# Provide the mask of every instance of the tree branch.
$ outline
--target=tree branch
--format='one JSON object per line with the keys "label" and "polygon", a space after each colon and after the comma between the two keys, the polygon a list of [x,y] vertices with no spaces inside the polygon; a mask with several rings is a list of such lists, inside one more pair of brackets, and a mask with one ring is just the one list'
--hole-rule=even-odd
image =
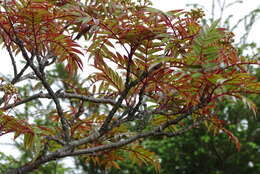
{"label": "tree branch", "polygon": [[67,120],[64,116],[60,103],[56,96],[56,95],[46,80],[44,74],[44,72],[40,72],[37,67],[33,64],[33,62],[29,57],[25,48],[22,41],[17,37],[16,38],[14,41],[19,47],[21,51],[23,56],[31,68],[32,68],[36,75],[41,81],[43,85],[46,89],[52,98],[56,106],[56,109],[61,121],[61,124],[64,135],[64,140],[68,142],[70,140],[69,129],[69,124]]}
{"label": "tree branch", "polygon": [[193,123],[193,124],[183,128],[175,132],[158,132],[158,134],[156,135],[164,136],[164,135],[168,137],[171,137],[180,135],[194,128],[196,128],[201,124],[204,119],[201,119],[197,121]]}
{"label": "tree branch", "polygon": [[[15,76],[11,82],[11,84],[14,84],[19,81],[20,78],[29,66],[29,63],[26,63],[26,64],[19,73]],[[33,57],[33,54],[32,57],[30,58],[32,61]]]}
{"label": "tree branch", "polygon": [[148,75],[160,68],[163,65],[160,63],[152,67],[147,71],[144,71],[139,78],[135,80],[130,83],[125,85],[125,89],[124,90],[121,94],[119,98],[114,106],[109,113],[104,122],[99,131],[100,131],[101,135],[105,133],[108,129],[108,126],[114,115],[118,109],[122,104],[123,101],[132,87],[136,86],[137,84],[143,80],[148,77]]}
{"label": "tree branch", "polygon": [[[180,121],[187,117],[197,110],[207,105],[208,102],[206,98],[202,98],[199,104],[195,106],[190,108],[190,109],[183,113],[178,117],[172,120],[170,120],[166,122],[161,125],[156,127],[153,131],[156,132],[160,132],[166,128],[171,125],[176,124]],[[100,132],[96,132],[91,135],[87,137],[83,138],[79,140],[78,140],[73,141],[69,144],[74,147],[87,143],[91,142],[96,139],[100,136],[101,136]],[[118,126],[124,122],[119,122],[121,123],[114,124],[112,128],[111,129]]]}
{"label": "tree branch", "polygon": [[[97,98],[89,96],[86,96],[78,94],[71,93],[67,93],[59,92],[61,93],[57,93],[56,96],[57,98],[68,99],[78,99],[89,102],[98,103],[108,104],[115,105],[116,103],[116,101],[111,99],[101,98]],[[0,109],[7,110],[28,102],[36,99],[45,98],[52,99],[52,97],[50,94],[46,93],[44,93],[40,92],[40,93],[35,94],[27,98],[21,100],[15,103],[8,105],[5,106],[1,108]],[[124,105],[119,106],[125,108],[127,107]]]}
{"label": "tree branch", "polygon": [[15,59],[9,46],[6,45],[7,50],[11,59],[12,64],[14,73],[14,77],[18,76],[17,75],[17,68],[16,64]]}
{"label": "tree branch", "polygon": [[72,150],[76,147],[93,141],[100,137],[101,134],[98,132],[96,132],[87,137],[83,138],[79,140],[71,141],[70,144],[54,152],[52,152],[35,161],[31,163],[29,163],[19,168],[8,171],[6,174],[21,174],[32,171],[33,170],[37,168],[41,165],[52,160],[55,160],[63,157],[81,155],[92,154],[97,152],[109,150],[121,147],[131,143],[139,139],[144,138],[151,136],[176,136],[180,135],[193,128],[194,127],[198,126],[201,120],[200,120],[192,125],[179,130],[179,131],[171,133],[167,133],[163,132],[163,130],[171,125],[177,124],[177,123],[190,115],[197,110],[207,105],[207,101],[206,99],[202,99],[199,104],[193,107],[192,107],[184,113],[175,119],[167,121],[168,122],[164,123],[150,131],[142,133],[138,133],[137,135],[127,138],[129,139],[121,140],[121,141],[109,144],[102,145],[95,147],[84,149]]}

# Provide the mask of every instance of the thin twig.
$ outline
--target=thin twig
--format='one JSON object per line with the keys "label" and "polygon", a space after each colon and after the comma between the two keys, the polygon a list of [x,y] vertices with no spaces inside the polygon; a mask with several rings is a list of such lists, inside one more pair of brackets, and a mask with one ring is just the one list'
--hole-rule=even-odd
{"label": "thin twig", "polygon": [[[20,78],[29,66],[29,63],[26,63],[26,64],[19,73],[15,76],[11,82],[11,84],[14,84],[19,81]],[[33,57],[32,55],[30,59],[31,59],[32,61]]]}
{"label": "thin twig", "polygon": [[12,64],[13,68],[14,77],[18,76],[17,75],[17,68],[15,59],[9,46],[6,45],[7,50],[11,59]]}
{"label": "thin twig", "polygon": [[[96,103],[100,103],[107,104],[115,105],[116,103],[116,101],[111,99],[101,98],[97,98],[89,96],[80,95],[80,94],[69,93],[65,93],[59,92],[61,93],[57,93],[56,96],[57,98],[68,99],[79,99],[85,101]],[[17,102],[6,106],[1,108],[0,109],[7,110],[28,102],[33,100],[43,98],[47,98],[52,99],[52,96],[48,93],[44,93],[40,92],[40,93],[35,94],[29,97],[22,99],[21,100]],[[128,106],[122,105],[120,107],[126,108]]]}

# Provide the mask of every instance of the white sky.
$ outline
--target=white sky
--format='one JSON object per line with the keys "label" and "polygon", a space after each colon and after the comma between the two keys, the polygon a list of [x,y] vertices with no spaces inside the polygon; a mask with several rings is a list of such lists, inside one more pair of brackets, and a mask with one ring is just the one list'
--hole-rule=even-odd
{"label": "white sky", "polygon": [[[152,0],[153,4],[154,2],[154,7],[160,9],[164,11],[180,9],[191,9],[185,6],[185,4],[189,4],[198,3],[198,2],[202,5],[207,9],[206,14],[210,15],[211,11],[212,0],[199,0],[201,1],[195,0]],[[224,16],[227,16],[231,14],[235,15],[233,20],[236,21],[241,18],[245,15],[249,13],[250,11],[260,7],[260,1],[256,0],[247,0],[240,4],[236,4],[236,5],[231,7],[226,10]],[[12,74],[11,63],[9,59],[9,57],[5,52],[1,51],[0,52],[1,58],[0,69],[0,73],[5,74]],[[0,151],[4,152],[7,154],[11,154],[16,156],[19,155],[18,151],[14,150],[11,146],[3,145],[5,143],[12,143],[10,136],[6,135],[1,137],[0,138]],[[255,25],[249,38],[251,38],[248,40],[256,42],[260,45],[260,33],[256,38],[256,33],[259,33],[260,24],[259,20]],[[235,1],[233,0],[226,0],[227,4]],[[236,30],[238,31],[234,34],[240,33],[243,31],[241,30]],[[210,17],[210,16],[205,16],[207,17],[205,18]]]}
{"label": "white sky", "polygon": [[[202,6],[205,7],[206,11],[205,10],[206,15],[205,18],[211,18],[212,0],[151,0],[153,3],[155,8],[162,9],[160,10],[166,11],[178,9],[183,9],[187,10],[191,8],[191,6],[187,7],[187,4],[197,4],[197,3]],[[258,8],[259,10],[260,6],[260,1],[256,0],[245,0],[240,2],[243,2],[241,3],[235,3],[237,4],[231,6],[225,10],[224,15],[223,13],[224,18],[230,15],[234,15],[231,21],[233,24],[235,23],[241,18],[248,14],[249,12]],[[253,41],[259,44],[260,44],[260,35],[259,37],[255,37],[255,33],[259,33],[260,24],[260,20],[254,24],[254,27],[249,36],[249,41]],[[219,18],[220,16],[218,3],[216,3],[215,2],[215,6],[216,12],[215,19]],[[240,27],[239,29],[235,31],[235,35],[239,36],[243,33],[243,29],[242,31]],[[225,0],[225,1],[227,5],[228,4],[229,4],[235,1],[236,0]],[[224,0],[220,0],[222,3]],[[214,0],[216,2],[219,0]]]}

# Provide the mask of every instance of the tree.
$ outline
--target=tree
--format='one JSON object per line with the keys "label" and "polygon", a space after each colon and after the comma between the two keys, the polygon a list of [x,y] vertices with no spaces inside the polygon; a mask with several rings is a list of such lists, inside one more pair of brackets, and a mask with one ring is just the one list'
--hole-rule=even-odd
{"label": "tree", "polygon": [[[255,174],[259,173],[260,169],[259,162],[260,161],[259,154],[259,130],[257,126],[259,127],[259,119],[249,119],[252,113],[246,112],[242,104],[240,103],[235,106],[223,106],[229,110],[225,114],[221,113],[220,117],[227,121],[227,115],[229,115],[227,128],[233,132],[238,137],[241,144],[241,151],[238,153],[232,145],[225,135],[221,134],[217,136],[213,136],[212,133],[207,133],[207,129],[202,127],[186,133],[182,136],[174,137],[167,139],[161,139],[159,142],[157,138],[152,138],[143,142],[143,144],[148,150],[157,154],[161,161],[161,167],[160,174],[170,174],[174,173],[189,174],[193,173],[197,174],[202,173],[223,174],[227,173],[234,174],[238,172],[242,174],[250,173]],[[122,170],[111,169],[109,174],[135,173],[136,174],[147,174],[156,173],[152,166],[139,168],[141,167],[131,165],[131,161],[127,158],[125,160],[119,163],[122,168]],[[249,120],[247,129],[245,125],[246,120]],[[259,102],[259,96],[258,98],[258,104]]]}
{"label": "tree", "polygon": [[[166,174],[179,173],[186,174],[203,173],[222,174],[226,173],[255,174],[260,173],[260,163],[259,138],[260,132],[258,128],[260,127],[259,118],[259,113],[254,117],[252,117],[253,113],[249,111],[247,107],[241,102],[234,103],[220,102],[217,107],[219,118],[227,123],[226,127],[233,132],[233,134],[237,136],[241,144],[241,150],[238,154],[232,146],[227,138],[222,133],[218,136],[212,136],[212,133],[206,131],[205,127],[201,127],[178,137],[166,138],[159,141],[153,137],[143,141],[142,144],[151,151],[156,153],[160,159],[161,169],[159,174]],[[236,43],[239,55],[257,59],[259,60],[258,52],[259,48],[257,44],[248,42],[246,39],[249,34],[250,30],[246,30],[246,32],[241,34],[241,38],[236,40],[240,43]],[[111,169],[108,173],[115,174],[129,173],[142,174],[147,174],[156,173],[151,166],[143,167],[133,166],[127,156],[125,160],[119,163],[122,168],[122,170]],[[241,23],[245,24],[245,28],[252,28],[257,19],[256,16],[259,16],[259,9],[251,11],[248,15],[234,23]],[[260,100],[259,95],[246,95],[258,106],[260,106]],[[222,21],[226,21],[221,24],[229,28],[237,28],[230,25],[230,16],[226,19],[222,17]],[[260,80],[259,68],[251,67],[252,73],[256,74],[258,81]],[[222,10],[221,14],[225,13],[225,1],[221,1],[224,3],[220,5]],[[211,19],[205,21],[215,21]],[[213,4],[217,2],[212,1]],[[82,165],[86,164],[78,163]]]}
{"label": "tree", "polygon": [[[218,21],[214,21],[210,26],[203,26],[199,24],[204,14],[200,9],[191,11],[175,10],[165,13],[150,7],[150,2],[146,0],[137,2],[112,0],[88,0],[84,2],[77,0],[6,0],[1,3],[0,24],[1,43],[8,52],[12,61],[13,74],[12,78],[1,78],[2,99],[0,123],[1,135],[14,132],[14,138],[21,137],[23,141],[25,149],[30,152],[32,157],[31,161],[6,172],[10,174],[30,172],[51,161],[69,156],[84,156],[84,163],[101,165],[104,169],[112,167],[120,168],[117,161],[122,159],[123,152],[127,152],[131,160],[140,165],[144,163],[152,163],[159,171],[159,164],[153,153],[141,146],[142,140],[149,137],[171,137],[180,136],[191,129],[204,125],[215,134],[223,131],[234,143],[239,151],[240,145],[238,139],[225,126],[225,122],[220,119],[215,110],[217,103],[227,101],[233,98],[240,99],[249,105],[252,110],[256,113],[256,106],[245,97],[245,94],[260,94],[260,84],[248,70],[248,65],[255,64],[259,65],[258,61],[237,56],[236,50],[232,44],[233,33],[229,32],[223,28],[217,28]],[[94,70],[88,75],[78,75],[82,70],[90,71],[85,62],[91,63]],[[23,60],[23,68],[18,70],[16,63],[18,59]]]}

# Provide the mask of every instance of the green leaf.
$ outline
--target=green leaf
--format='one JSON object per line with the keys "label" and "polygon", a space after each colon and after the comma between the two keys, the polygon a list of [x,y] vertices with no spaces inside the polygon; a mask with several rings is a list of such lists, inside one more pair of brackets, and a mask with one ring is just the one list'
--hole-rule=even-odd
{"label": "green leaf", "polygon": [[27,133],[25,134],[24,135],[24,147],[28,150],[30,150],[32,147],[34,139],[34,134],[32,133]]}
{"label": "green leaf", "polygon": [[158,9],[150,7],[146,7],[145,10],[149,12],[158,13],[164,13]]}
{"label": "green leaf", "polygon": [[217,46],[213,45],[217,40],[221,39],[222,35],[220,33],[216,28],[218,21],[214,21],[210,27],[209,26],[205,26],[201,32],[199,34],[194,40],[193,49],[193,54],[194,52],[195,56],[199,56],[203,55],[206,56],[207,60],[212,60],[218,57],[219,48]]}
{"label": "green leaf", "polygon": [[202,67],[202,65],[188,65],[187,68],[196,69],[201,69]]}
{"label": "green leaf", "polygon": [[217,66],[217,64],[213,63],[208,63],[203,66],[207,69],[209,69]]}
{"label": "green leaf", "polygon": [[193,76],[190,77],[194,78],[198,78],[202,76],[203,74],[198,72],[191,75]]}
{"label": "green leaf", "polygon": [[248,98],[244,96],[241,96],[243,103],[247,105],[253,112],[255,117],[257,116],[257,108],[254,102]]}
{"label": "green leaf", "polygon": [[152,54],[162,50],[163,49],[157,48],[153,49],[151,49],[146,53],[148,54]]}
{"label": "green leaf", "polygon": [[47,0],[32,0],[32,2],[42,3],[46,1]]}

